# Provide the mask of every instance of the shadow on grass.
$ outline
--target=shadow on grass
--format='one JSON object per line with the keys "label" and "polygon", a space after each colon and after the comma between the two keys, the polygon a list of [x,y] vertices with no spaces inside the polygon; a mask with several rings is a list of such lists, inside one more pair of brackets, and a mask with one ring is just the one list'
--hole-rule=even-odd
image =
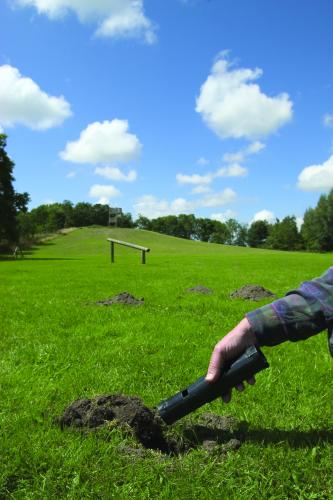
{"label": "shadow on grass", "polygon": [[83,259],[75,258],[60,258],[62,257],[57,258],[57,257],[52,258],[44,257],[46,258],[40,257],[25,257],[21,260],[24,261],[78,261]]}
{"label": "shadow on grass", "polygon": [[271,444],[288,443],[293,448],[311,448],[321,443],[328,443],[333,444],[333,430],[325,429],[311,430],[307,431],[291,430],[269,429],[249,429],[246,434],[246,441],[250,441],[263,444]]}

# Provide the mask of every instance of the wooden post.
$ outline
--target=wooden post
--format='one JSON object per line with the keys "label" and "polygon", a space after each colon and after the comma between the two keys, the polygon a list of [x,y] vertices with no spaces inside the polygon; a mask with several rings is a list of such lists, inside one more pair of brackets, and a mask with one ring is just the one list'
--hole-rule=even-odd
{"label": "wooden post", "polygon": [[111,242],[111,262],[114,263],[114,242]]}
{"label": "wooden post", "polygon": [[145,253],[146,253],[143,249],[142,254],[142,264],[145,264],[146,262]]}

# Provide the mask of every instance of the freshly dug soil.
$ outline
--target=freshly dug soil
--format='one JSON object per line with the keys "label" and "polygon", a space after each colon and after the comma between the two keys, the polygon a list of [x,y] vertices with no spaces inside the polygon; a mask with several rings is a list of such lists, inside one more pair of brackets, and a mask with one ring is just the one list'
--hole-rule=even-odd
{"label": "freshly dug soil", "polygon": [[188,292],[193,293],[199,293],[209,295],[213,293],[213,290],[204,286],[200,285],[197,285],[197,286],[190,288],[187,289]]}
{"label": "freshly dug soil", "polygon": [[259,285],[254,285],[248,284],[250,285],[246,285],[230,294],[230,298],[240,298],[250,300],[257,301],[261,300],[265,298],[273,298],[277,296],[272,292]]}
{"label": "freshly dug soil", "polygon": [[110,394],[95,397],[91,399],[82,399],[75,401],[65,409],[63,415],[56,420],[61,428],[72,427],[80,430],[107,427],[111,421],[128,430],[130,428],[138,441],[143,447],[136,448],[126,445],[121,447],[120,452],[138,457],[145,457],[144,448],[158,450],[166,454],[175,455],[189,451],[195,448],[201,447],[209,452],[227,453],[228,451],[238,449],[244,439],[244,433],[239,422],[232,417],[224,417],[209,413],[203,414],[198,423],[192,424],[187,423],[180,428],[167,426],[155,410],[150,409],[144,405],[140,399],[136,397],[117,394]]}
{"label": "freshly dug soil", "polygon": [[102,305],[107,306],[115,304],[137,305],[140,305],[144,303],[144,298],[137,299],[134,296],[127,292],[123,292],[111,298],[99,301],[96,302],[97,305]]}

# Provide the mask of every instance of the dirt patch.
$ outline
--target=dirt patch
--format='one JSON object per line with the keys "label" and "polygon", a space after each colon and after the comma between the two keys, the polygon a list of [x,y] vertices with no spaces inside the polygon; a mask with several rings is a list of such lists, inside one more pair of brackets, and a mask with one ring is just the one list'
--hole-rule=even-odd
{"label": "dirt patch", "polygon": [[97,305],[108,306],[115,304],[137,305],[142,305],[144,302],[144,298],[140,298],[138,299],[134,297],[134,296],[127,292],[123,292],[111,298],[106,299],[99,301],[96,302]]}
{"label": "dirt patch", "polygon": [[197,285],[197,286],[190,288],[187,289],[187,292],[192,293],[197,293],[209,295],[213,293],[213,290],[204,286],[200,285]]}
{"label": "dirt patch", "polygon": [[230,298],[240,298],[249,300],[258,301],[267,298],[274,298],[277,296],[272,292],[259,285],[254,285],[248,284],[250,285],[246,285],[230,294]]}
{"label": "dirt patch", "polygon": [[56,420],[61,428],[70,427],[80,430],[91,430],[101,428],[112,428],[116,425],[125,430],[131,432],[142,446],[138,447],[124,445],[119,448],[119,452],[141,458],[145,456],[145,449],[157,450],[163,453],[171,455],[178,455],[200,447],[210,453],[225,453],[229,451],[238,449],[244,439],[244,427],[239,421],[232,417],[220,416],[210,413],[203,414],[197,423],[190,423],[187,418],[182,422],[170,427],[165,424],[156,411],[145,406],[139,398],[117,394],[95,396],[91,399],[82,399],[75,401],[65,409],[63,415]]}

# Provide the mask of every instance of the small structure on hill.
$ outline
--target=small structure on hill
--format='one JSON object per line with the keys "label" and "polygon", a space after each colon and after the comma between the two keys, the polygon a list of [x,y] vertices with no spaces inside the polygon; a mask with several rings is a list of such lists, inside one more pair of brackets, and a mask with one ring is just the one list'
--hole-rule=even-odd
{"label": "small structure on hill", "polygon": [[117,227],[118,223],[118,219],[122,216],[123,213],[122,208],[116,207],[109,207],[109,211],[108,226],[115,227]]}

